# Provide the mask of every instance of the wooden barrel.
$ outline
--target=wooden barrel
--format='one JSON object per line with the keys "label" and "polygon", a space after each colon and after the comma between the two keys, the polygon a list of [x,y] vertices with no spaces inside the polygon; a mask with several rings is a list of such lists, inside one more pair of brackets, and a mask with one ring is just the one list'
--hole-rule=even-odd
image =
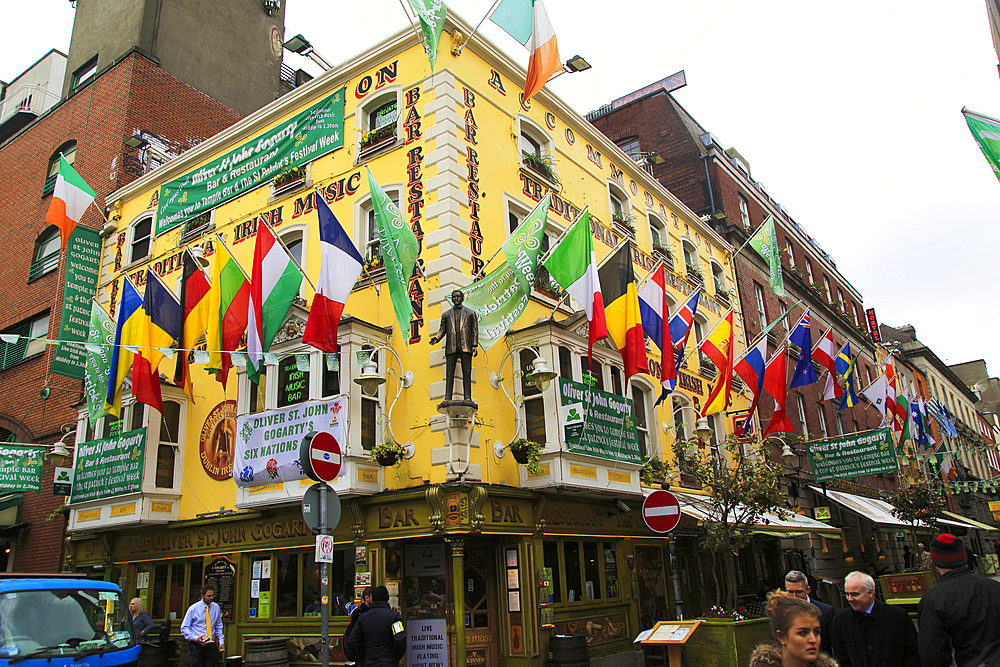
{"label": "wooden barrel", "polygon": [[589,667],[590,662],[586,636],[562,635],[554,635],[549,638],[548,659],[548,665],[552,667]]}
{"label": "wooden barrel", "polygon": [[289,657],[287,647],[287,638],[280,637],[265,639],[253,639],[244,641],[244,661],[245,667],[289,667]]}

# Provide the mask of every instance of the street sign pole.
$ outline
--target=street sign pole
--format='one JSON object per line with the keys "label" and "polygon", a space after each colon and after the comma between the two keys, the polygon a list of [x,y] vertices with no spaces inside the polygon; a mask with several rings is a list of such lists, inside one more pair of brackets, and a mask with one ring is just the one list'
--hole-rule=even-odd
{"label": "street sign pole", "polygon": [[678,568],[678,564],[675,552],[675,538],[672,531],[668,533],[669,555],[675,598],[675,607],[677,616],[677,620],[684,620],[683,613],[681,591]]}
{"label": "street sign pole", "polygon": [[[321,584],[321,625],[322,667],[329,667],[329,639],[328,635],[329,625],[329,603],[328,564],[324,561],[320,566]],[[328,529],[327,524],[327,494],[330,488],[327,484],[321,483],[319,488],[320,522],[320,534],[325,535]]]}

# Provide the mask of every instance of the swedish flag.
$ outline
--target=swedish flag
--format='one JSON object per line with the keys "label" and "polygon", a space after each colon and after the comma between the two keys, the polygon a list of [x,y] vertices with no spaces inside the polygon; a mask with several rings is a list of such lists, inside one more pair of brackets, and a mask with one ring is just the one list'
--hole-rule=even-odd
{"label": "swedish flag", "polygon": [[852,407],[857,404],[859,400],[854,387],[854,374],[855,364],[857,357],[851,358],[850,345],[848,340],[838,353],[835,362],[838,375],[845,380],[846,388],[839,409],[843,409],[847,407]]}

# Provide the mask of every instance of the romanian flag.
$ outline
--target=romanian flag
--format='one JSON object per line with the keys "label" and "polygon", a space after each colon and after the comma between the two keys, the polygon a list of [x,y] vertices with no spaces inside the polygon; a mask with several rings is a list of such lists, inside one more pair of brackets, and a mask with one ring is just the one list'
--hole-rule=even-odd
{"label": "romanian flag", "polygon": [[59,228],[62,248],[65,249],[70,234],[86,210],[94,200],[96,194],[63,156],[60,154],[57,176],[49,209],[45,217],[45,221]]}
{"label": "romanian flag", "polygon": [[238,347],[243,334],[247,328],[250,293],[250,283],[244,271],[221,242],[216,248],[213,269],[213,278],[209,294],[207,340],[210,360],[205,370],[214,371],[217,379],[225,389],[231,362],[230,353]]}
{"label": "romanian flag", "polygon": [[632,374],[649,371],[645,351],[645,345],[629,244],[625,244],[609,258],[599,270],[599,281],[604,302],[605,319],[608,333],[615,342],[623,358],[626,385]]}
{"label": "romanian flag", "polygon": [[165,355],[161,350],[170,346],[173,341],[180,338],[182,334],[182,316],[181,305],[153,270],[147,269],[147,278],[141,313],[138,323],[139,337],[139,352],[134,355],[132,372],[133,394],[138,401],[155,408],[162,413],[162,402],[158,366]]}
{"label": "romanian flag", "polygon": [[120,300],[114,342],[111,359],[107,392],[103,410],[116,417],[120,416],[122,384],[132,362],[133,353],[122,346],[134,346],[138,344],[138,327],[142,314],[142,298],[128,277],[123,275],[122,296]]}
{"label": "romanian flag", "polygon": [[183,269],[180,298],[183,320],[182,331],[179,343],[181,350],[177,356],[174,378],[176,384],[183,387],[190,400],[194,403],[189,364],[189,350],[192,350],[207,329],[209,320],[209,294],[211,286],[192,255],[185,249],[183,256]]}
{"label": "romanian flag", "polygon": [[733,373],[734,347],[733,311],[731,309],[724,319],[717,325],[715,329],[699,346],[699,350],[707,355],[716,366],[718,372],[717,381],[702,409],[702,416],[724,411],[729,406],[731,395]]}
{"label": "romanian flag", "polygon": [[556,36],[541,0],[503,0],[491,16],[491,20],[513,37],[526,46],[530,54],[524,93],[525,102],[539,92],[552,75],[562,70],[562,65],[559,57]]}

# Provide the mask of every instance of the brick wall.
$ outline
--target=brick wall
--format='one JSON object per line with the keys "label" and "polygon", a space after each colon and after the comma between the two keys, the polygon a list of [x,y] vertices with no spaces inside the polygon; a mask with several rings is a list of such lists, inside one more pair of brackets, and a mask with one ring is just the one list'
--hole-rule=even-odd
{"label": "brick wall", "polygon": [[[62,292],[62,267],[29,283],[29,268],[34,256],[36,238],[48,227],[44,220],[51,196],[41,196],[51,156],[67,141],[77,141],[75,168],[98,195],[94,203],[103,208],[106,196],[142,175],[138,150],[127,147],[122,143],[137,130],[152,132],[177,146],[178,151],[192,147],[240,119],[240,115],[175,78],[144,57],[134,53],[0,146],[0,246],[7,250],[0,269],[0,330],[49,310],[49,338],[58,337]],[[82,381],[48,373],[55,346],[47,346],[44,352],[0,373],[0,426],[15,432],[19,441],[50,445],[60,438],[61,425],[75,426],[78,404],[82,399]],[[64,500],[51,495],[53,466],[46,461],[41,493],[25,493],[20,521],[30,523],[13,546],[13,569],[19,571],[51,571],[58,570],[65,519],[45,520]],[[90,206],[80,223],[98,230],[105,224],[98,207]],[[51,391],[47,399],[40,398],[40,391],[47,385]]]}

